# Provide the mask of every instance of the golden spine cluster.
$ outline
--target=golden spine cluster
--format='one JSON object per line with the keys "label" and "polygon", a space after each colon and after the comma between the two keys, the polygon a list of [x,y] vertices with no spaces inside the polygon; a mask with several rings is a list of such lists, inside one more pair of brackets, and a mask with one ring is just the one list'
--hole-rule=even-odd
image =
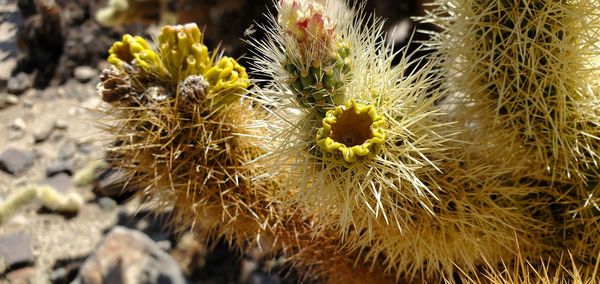
{"label": "golden spine cluster", "polygon": [[[454,118],[467,127],[466,138],[479,148],[480,157],[504,169],[512,182],[528,188],[539,188],[538,192],[521,198],[522,208],[528,208],[537,221],[545,225],[546,229],[539,232],[538,239],[545,247],[542,254],[555,260],[569,252],[578,264],[596,264],[599,250],[598,197],[600,138],[599,61],[600,1],[469,1],[457,0],[453,1],[436,1],[431,16],[424,18],[442,28],[429,45],[437,50],[438,69],[443,70],[447,79],[444,87],[454,94],[448,100],[454,111]],[[530,259],[541,254],[521,244],[521,256]],[[494,279],[508,279],[496,275]]]}

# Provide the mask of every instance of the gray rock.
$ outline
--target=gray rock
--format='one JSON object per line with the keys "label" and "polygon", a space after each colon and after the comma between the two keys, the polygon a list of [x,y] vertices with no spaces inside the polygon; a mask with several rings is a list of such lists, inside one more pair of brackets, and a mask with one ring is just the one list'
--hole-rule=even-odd
{"label": "gray rock", "polygon": [[0,156],[0,169],[10,174],[15,175],[19,175],[27,171],[33,164],[34,155],[30,152],[25,151],[12,148],[7,148]]}
{"label": "gray rock", "polygon": [[8,280],[8,283],[35,283],[34,279],[36,275],[36,268],[34,267],[23,267],[10,272],[5,275],[5,279]]}
{"label": "gray rock", "polygon": [[8,269],[17,265],[28,265],[34,263],[34,258],[32,250],[32,240],[30,235],[24,232],[18,232],[0,237],[0,273],[4,273]]}
{"label": "gray rock", "polygon": [[93,150],[93,146],[91,143],[87,142],[81,142],[76,144],[78,152],[86,155],[91,153]]}
{"label": "gray rock", "polygon": [[64,173],[70,176],[72,176],[74,171],[71,163],[64,161],[60,161],[51,165],[46,168],[46,175],[47,177],[51,177],[60,173]]}
{"label": "gray rock", "polygon": [[25,73],[21,72],[15,76],[11,77],[8,81],[7,86],[7,91],[12,94],[18,95],[23,93],[24,92],[28,89],[32,87],[32,81],[29,75]]}
{"label": "gray rock", "polygon": [[13,120],[11,124],[11,128],[18,131],[22,131],[26,130],[27,126],[26,122],[20,117],[18,117]]}
{"label": "gray rock", "polygon": [[254,272],[248,280],[248,281],[243,283],[250,284],[278,284],[282,283],[278,276],[276,275],[272,275],[262,272]]}
{"label": "gray rock", "polygon": [[29,109],[33,108],[34,104],[34,103],[31,99],[27,98],[24,98],[22,102],[24,107],[28,108]]}
{"label": "gray rock", "polygon": [[0,109],[11,106],[11,105],[15,105],[19,102],[19,98],[13,94],[3,93],[1,94],[0,95]]}
{"label": "gray rock", "polygon": [[59,173],[55,175],[46,179],[43,183],[50,186],[59,192],[65,192],[72,188],[74,183],[72,179],[68,174],[64,173]]}
{"label": "gray rock", "polygon": [[63,120],[59,120],[61,119],[57,120],[56,120],[54,124],[54,127],[57,129],[63,130],[68,128],[68,122]]}
{"label": "gray rock", "polygon": [[101,208],[105,210],[111,210],[117,207],[117,202],[111,198],[107,197],[102,197],[98,199],[98,203]]}
{"label": "gray rock", "polygon": [[46,141],[51,135],[54,129],[54,125],[53,124],[45,123],[41,123],[33,126],[32,134],[34,139],[35,143],[40,143]]}
{"label": "gray rock", "polygon": [[19,102],[19,98],[17,96],[10,94],[6,94],[3,99],[4,101],[5,102],[10,105],[14,105],[18,103]]}
{"label": "gray rock", "polygon": [[96,69],[92,68],[88,66],[80,66],[74,69],[74,76],[79,82],[84,83],[85,83],[98,76]]}
{"label": "gray rock", "polygon": [[115,226],[107,235],[96,251],[84,262],[74,283],[124,283],[128,284],[139,283],[164,283],[181,284],[186,283],[185,279],[177,264],[167,253],[163,251],[146,235],[138,231],[128,229],[120,226]]}
{"label": "gray rock", "polygon": [[95,96],[96,92],[95,87],[91,84],[83,84],[75,80],[69,80],[59,92],[65,97],[72,98],[85,98]]}
{"label": "gray rock", "polygon": [[74,143],[68,142],[66,142],[60,147],[58,155],[58,160],[64,161],[68,160],[74,156],[76,151],[76,147]]}

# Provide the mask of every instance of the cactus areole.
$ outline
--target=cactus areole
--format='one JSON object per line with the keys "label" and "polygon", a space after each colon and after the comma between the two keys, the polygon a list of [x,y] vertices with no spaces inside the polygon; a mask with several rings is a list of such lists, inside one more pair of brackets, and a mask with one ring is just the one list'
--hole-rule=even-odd
{"label": "cactus areole", "polygon": [[317,135],[317,144],[325,155],[333,160],[339,161],[347,167],[350,167],[352,163],[365,160],[365,158],[373,158],[381,151],[381,147],[385,141],[385,134],[383,129],[385,122],[383,118],[378,114],[373,106],[358,103],[353,100],[349,100],[345,104],[327,112],[325,117],[322,121],[322,128],[319,129]]}

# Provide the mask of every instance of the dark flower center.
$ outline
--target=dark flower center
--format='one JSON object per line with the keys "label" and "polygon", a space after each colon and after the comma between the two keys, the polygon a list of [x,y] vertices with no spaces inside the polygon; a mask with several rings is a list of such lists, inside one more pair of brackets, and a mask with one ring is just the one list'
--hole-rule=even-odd
{"label": "dark flower center", "polygon": [[337,119],[335,123],[331,125],[331,132],[330,137],[336,142],[341,143],[348,147],[351,147],[362,144],[369,139],[373,137],[371,130],[371,126],[373,122],[372,118],[366,113],[357,114],[352,108],[344,111]]}

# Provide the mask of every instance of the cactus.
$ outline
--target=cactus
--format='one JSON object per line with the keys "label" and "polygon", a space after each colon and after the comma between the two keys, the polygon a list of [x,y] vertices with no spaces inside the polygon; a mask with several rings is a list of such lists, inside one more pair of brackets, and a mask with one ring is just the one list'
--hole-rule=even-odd
{"label": "cactus", "polygon": [[249,86],[250,82],[244,67],[238,64],[236,60],[228,57],[218,58],[209,54],[208,49],[202,42],[202,35],[196,24],[187,24],[186,25],[168,26],[163,27],[158,37],[159,52],[154,51],[144,39],[138,36],[124,35],[122,41],[114,43],[110,49],[108,61],[113,67],[103,71],[98,89],[104,100],[110,103],[120,101],[135,105],[149,101],[160,101],[166,98],[174,98],[177,91],[177,85],[190,76],[202,76],[209,84],[207,91],[207,95],[212,103],[227,104],[237,101]]}
{"label": "cactus", "polygon": [[[180,230],[191,228],[208,240],[223,237],[241,249],[253,244],[285,253],[293,264],[327,281],[453,281],[478,282],[483,272],[492,282],[512,281],[497,268],[515,269],[513,281],[528,281],[531,273],[524,263],[537,256],[556,257],[568,249],[573,255],[573,278],[596,275],[591,264],[597,263],[600,228],[598,224],[598,160],[600,108],[596,97],[597,53],[597,1],[437,1],[437,8],[425,19],[443,27],[429,45],[439,49],[433,62],[409,74],[405,73],[417,60],[403,54],[397,67],[390,64],[397,54],[386,44],[378,18],[364,25],[362,11],[349,9],[336,1],[281,0],[277,4],[278,17],[272,16],[267,41],[253,41],[257,73],[271,78],[263,88],[254,88],[252,96],[245,96],[250,83],[244,68],[231,58],[214,56],[202,42],[202,35],[195,25],[163,27],[156,51],[140,37],[128,36],[111,48],[111,67],[103,72],[98,91],[111,106],[106,112],[117,124],[106,127],[117,139],[111,148],[113,163],[127,170],[132,181],[142,186],[141,196],[158,203],[159,208],[174,207],[173,225]],[[553,258],[551,264],[531,264],[532,269],[556,272],[554,279],[567,279]],[[447,115],[435,104],[440,98],[456,94]],[[325,262],[317,268],[309,264],[318,261]]]}
{"label": "cactus", "polygon": [[346,20],[349,13],[344,4],[337,1],[313,1],[283,0],[277,4],[278,17],[272,16],[270,29],[265,31],[271,35],[270,42],[251,42],[257,49],[255,62],[259,67],[259,71],[272,78],[279,87],[290,91],[291,98],[299,106],[306,109],[321,117],[330,109],[346,101],[343,90],[347,81],[352,75],[354,60],[353,50],[362,46],[353,46],[352,41],[358,36],[350,26],[353,22]]}
{"label": "cactus", "polygon": [[597,97],[598,87],[598,62],[595,58],[600,55],[599,42],[598,1],[472,1],[454,0],[450,1],[436,1],[436,8],[427,19],[443,28],[429,45],[439,49],[440,69],[445,70],[448,78],[446,87],[462,95],[455,105],[460,121],[474,130],[470,139],[476,145],[486,145],[488,149],[480,154],[507,171],[515,182],[543,188],[543,192],[526,197],[524,202],[529,202],[534,212],[546,212],[535,216],[542,222],[555,228],[543,236],[549,247],[544,253],[554,257],[563,254],[566,247],[573,255],[573,259],[585,263],[595,263],[597,257],[599,228],[593,203],[597,200],[596,182],[600,173],[597,162],[600,146],[600,109]]}
{"label": "cactus", "polygon": [[97,170],[107,167],[106,163],[102,160],[92,160],[87,163],[84,167],[80,169],[74,174],[73,179],[74,183],[78,186],[83,186],[92,184],[96,180],[97,176]]}
{"label": "cactus", "polygon": [[81,196],[75,192],[63,193],[58,192],[49,186],[28,186],[24,188],[18,189],[4,201],[0,203],[0,225],[6,223],[12,215],[13,215],[20,209],[35,199],[39,199],[43,206],[55,212],[70,214],[77,213],[83,204],[84,202]]}
{"label": "cactus", "polygon": [[[256,179],[260,175],[270,175],[250,161],[264,154],[264,148],[253,138],[262,136],[262,128],[256,123],[263,123],[265,114],[247,98],[242,98],[248,85],[248,77],[243,67],[230,57],[224,57],[215,62],[210,61],[199,75],[192,75],[188,72],[178,72],[187,76],[175,85],[168,81],[131,80],[140,74],[115,66],[104,71],[98,90],[103,99],[112,105],[106,110],[107,119],[117,123],[105,127],[117,140],[110,149],[113,166],[122,167],[129,175],[130,181],[143,189],[140,193],[145,200],[157,202],[159,208],[175,208],[170,224],[177,230],[186,230],[191,227],[200,238],[211,241],[222,237],[240,249],[258,245],[275,253],[282,251],[290,253],[294,266],[303,267],[305,274],[312,270],[324,279],[349,279],[353,276],[360,278],[371,274],[365,269],[353,270],[354,259],[350,257],[353,253],[344,252],[335,233],[317,234],[310,223],[305,221],[297,211],[280,207],[273,191],[282,192],[280,178]],[[324,253],[332,261],[327,265],[311,268],[312,264],[323,259]],[[173,59],[164,60],[162,56],[170,47],[158,52],[162,66],[166,66],[165,62],[184,62]],[[178,73],[177,63],[169,63],[175,68],[166,68],[171,73]],[[328,247],[314,247],[314,240]],[[348,273],[334,275],[330,273],[339,273],[340,269]],[[150,88],[158,90],[151,96]]]}
{"label": "cactus", "polygon": [[[596,88],[597,62],[591,60],[599,54],[597,37],[598,23],[596,16],[597,1],[496,1],[457,1],[438,2],[439,6],[434,13],[438,15],[433,21],[445,30],[432,45],[439,48],[444,61],[443,68],[454,74],[461,74],[460,80],[451,80],[452,88],[463,93],[473,105],[465,110],[477,124],[487,124],[476,120],[490,120],[488,133],[499,132],[505,143],[499,139],[492,139],[491,143],[500,143],[498,149],[503,148],[518,155],[504,155],[504,164],[524,164],[524,171],[517,175],[552,182],[586,181],[590,176],[597,176],[598,136],[600,129],[597,124],[600,114],[597,110]],[[454,17],[446,17],[449,10]]]}
{"label": "cactus", "polygon": [[[590,265],[598,264],[600,247],[600,209],[600,187],[598,181],[593,181],[586,184],[580,184],[563,186],[566,193],[561,198],[559,204],[553,206],[560,208],[563,214],[554,217],[559,220],[555,226],[559,229],[555,238],[556,245],[560,248],[566,248],[575,262]],[[561,249],[554,254],[562,253]]]}
{"label": "cactus", "polygon": [[[362,258],[377,262],[383,261],[388,271],[395,273],[398,278],[410,283],[420,279],[430,282],[436,282],[443,278],[451,279],[452,275],[459,271],[473,273],[482,265],[512,260],[515,252],[520,249],[525,256],[536,256],[549,248],[544,241],[544,236],[552,231],[552,226],[535,218],[536,214],[529,209],[542,204],[531,204],[527,197],[544,192],[544,188],[510,182],[510,173],[475,158],[478,148],[464,149],[464,145],[458,144],[448,155],[453,158],[437,164],[443,172],[421,179],[426,184],[435,184],[437,198],[431,201],[432,214],[425,214],[413,209],[406,213],[410,217],[410,221],[400,232],[391,230],[390,226],[380,221],[372,225],[372,232],[357,231],[350,235],[347,242],[348,246],[356,248],[369,247]],[[366,238],[364,234],[371,234],[372,238]]]}
{"label": "cactus", "polygon": [[208,83],[213,87],[209,89],[208,97],[216,101],[216,104],[228,104],[238,99],[244,92],[244,91],[248,86],[249,79],[244,67],[238,64],[237,61],[229,57],[223,57],[212,67],[206,71],[204,75]]}
{"label": "cactus", "polygon": [[[342,94],[347,100],[345,104],[335,106],[322,117],[295,105],[277,100],[295,91],[277,85],[260,93],[265,101],[273,102],[275,115],[268,118],[269,131],[263,134],[266,145],[272,146],[256,161],[265,165],[268,178],[283,176],[286,181],[278,198],[284,208],[295,209],[314,222],[316,231],[336,231],[344,247],[350,248],[349,253],[359,253],[358,262],[373,264],[392,274],[391,278],[398,280],[417,270],[428,276],[440,275],[454,268],[452,261],[474,265],[481,261],[480,252],[473,249],[463,259],[459,252],[466,246],[479,248],[490,246],[489,256],[509,255],[514,228],[522,230],[523,221],[514,227],[503,225],[503,221],[526,220],[517,212],[512,212],[510,206],[490,199],[501,191],[501,187],[491,188],[484,194],[477,195],[477,182],[483,182],[475,178],[471,188],[463,189],[457,186],[447,189],[437,182],[446,172],[442,165],[455,161],[447,156],[456,143],[451,141],[460,128],[443,120],[442,113],[433,103],[445,94],[443,89],[435,88],[438,78],[432,75],[432,65],[427,65],[412,74],[405,74],[405,69],[415,62],[408,55],[402,56],[398,66],[391,68],[394,53],[390,46],[383,44],[377,19],[367,28],[361,27],[353,17],[337,23],[353,34],[350,46],[361,46],[360,52],[353,52],[354,73],[345,83]],[[497,209],[503,215],[490,224],[475,217],[462,221],[458,213],[448,213],[444,218],[452,218],[445,223],[436,213],[447,199],[459,198],[451,194],[466,195],[460,202],[470,211],[483,212]],[[417,241],[423,231],[438,237],[448,235],[456,240],[456,245],[445,249],[444,243],[424,245]],[[272,45],[257,46],[261,51],[256,60],[265,68],[276,68],[279,56],[275,56],[269,65],[263,54],[277,54],[277,50],[268,50]],[[485,240],[472,240],[471,235],[494,232]],[[428,229],[433,219],[440,227]],[[514,189],[509,195],[519,196],[519,189]],[[489,203],[480,202],[477,197],[485,197]],[[490,176],[496,177],[498,171],[491,171]],[[359,11],[354,17],[361,18]]]}
{"label": "cactus", "polygon": [[379,116],[372,106],[359,104],[350,99],[345,105],[336,107],[336,109],[328,111],[322,122],[323,127],[318,130],[316,143],[320,148],[324,155],[332,159],[342,162],[346,167],[350,167],[350,163],[356,162],[365,158],[373,158],[381,151],[381,147],[385,139],[385,134],[384,130],[385,124],[383,117]]}
{"label": "cactus", "polygon": [[514,259],[511,263],[502,263],[500,267],[487,263],[478,274],[468,273],[461,271],[460,276],[461,283],[471,283],[475,284],[492,283],[497,283],[514,284],[521,283],[525,284],[544,283],[596,283],[599,276],[598,271],[599,267],[598,262],[591,267],[585,267],[579,266],[570,254],[568,260],[565,254],[557,260],[549,259],[540,259],[531,261],[527,260],[521,255],[517,253]]}
{"label": "cactus", "polygon": [[[205,73],[212,64],[213,58],[209,57],[208,48],[202,44],[202,35],[196,24],[188,24],[184,25],[170,26],[168,25],[163,27],[158,37],[158,41],[162,63],[168,71],[172,80],[178,82],[191,75],[200,75]],[[247,87],[246,84],[243,88]]]}
{"label": "cactus", "polygon": [[123,42],[117,42],[111,49],[109,62],[113,65],[102,73],[98,91],[105,101],[111,104],[106,110],[107,119],[118,122],[104,128],[115,137],[116,141],[110,149],[110,163],[127,171],[130,180],[143,190],[139,193],[146,199],[155,200],[162,209],[177,204],[172,222],[180,231],[193,226],[206,234],[207,240],[226,236],[231,242],[237,235],[239,243],[255,238],[270,213],[267,205],[270,200],[260,196],[266,193],[267,185],[253,182],[252,176],[256,174],[251,167],[247,166],[248,161],[261,154],[259,147],[255,146],[250,138],[255,130],[246,127],[253,119],[262,117],[260,109],[252,107],[250,100],[241,100],[250,83],[244,67],[229,57],[218,58],[203,45],[200,31],[195,24],[163,27],[158,39],[159,51],[153,51],[140,37],[124,36]]}

